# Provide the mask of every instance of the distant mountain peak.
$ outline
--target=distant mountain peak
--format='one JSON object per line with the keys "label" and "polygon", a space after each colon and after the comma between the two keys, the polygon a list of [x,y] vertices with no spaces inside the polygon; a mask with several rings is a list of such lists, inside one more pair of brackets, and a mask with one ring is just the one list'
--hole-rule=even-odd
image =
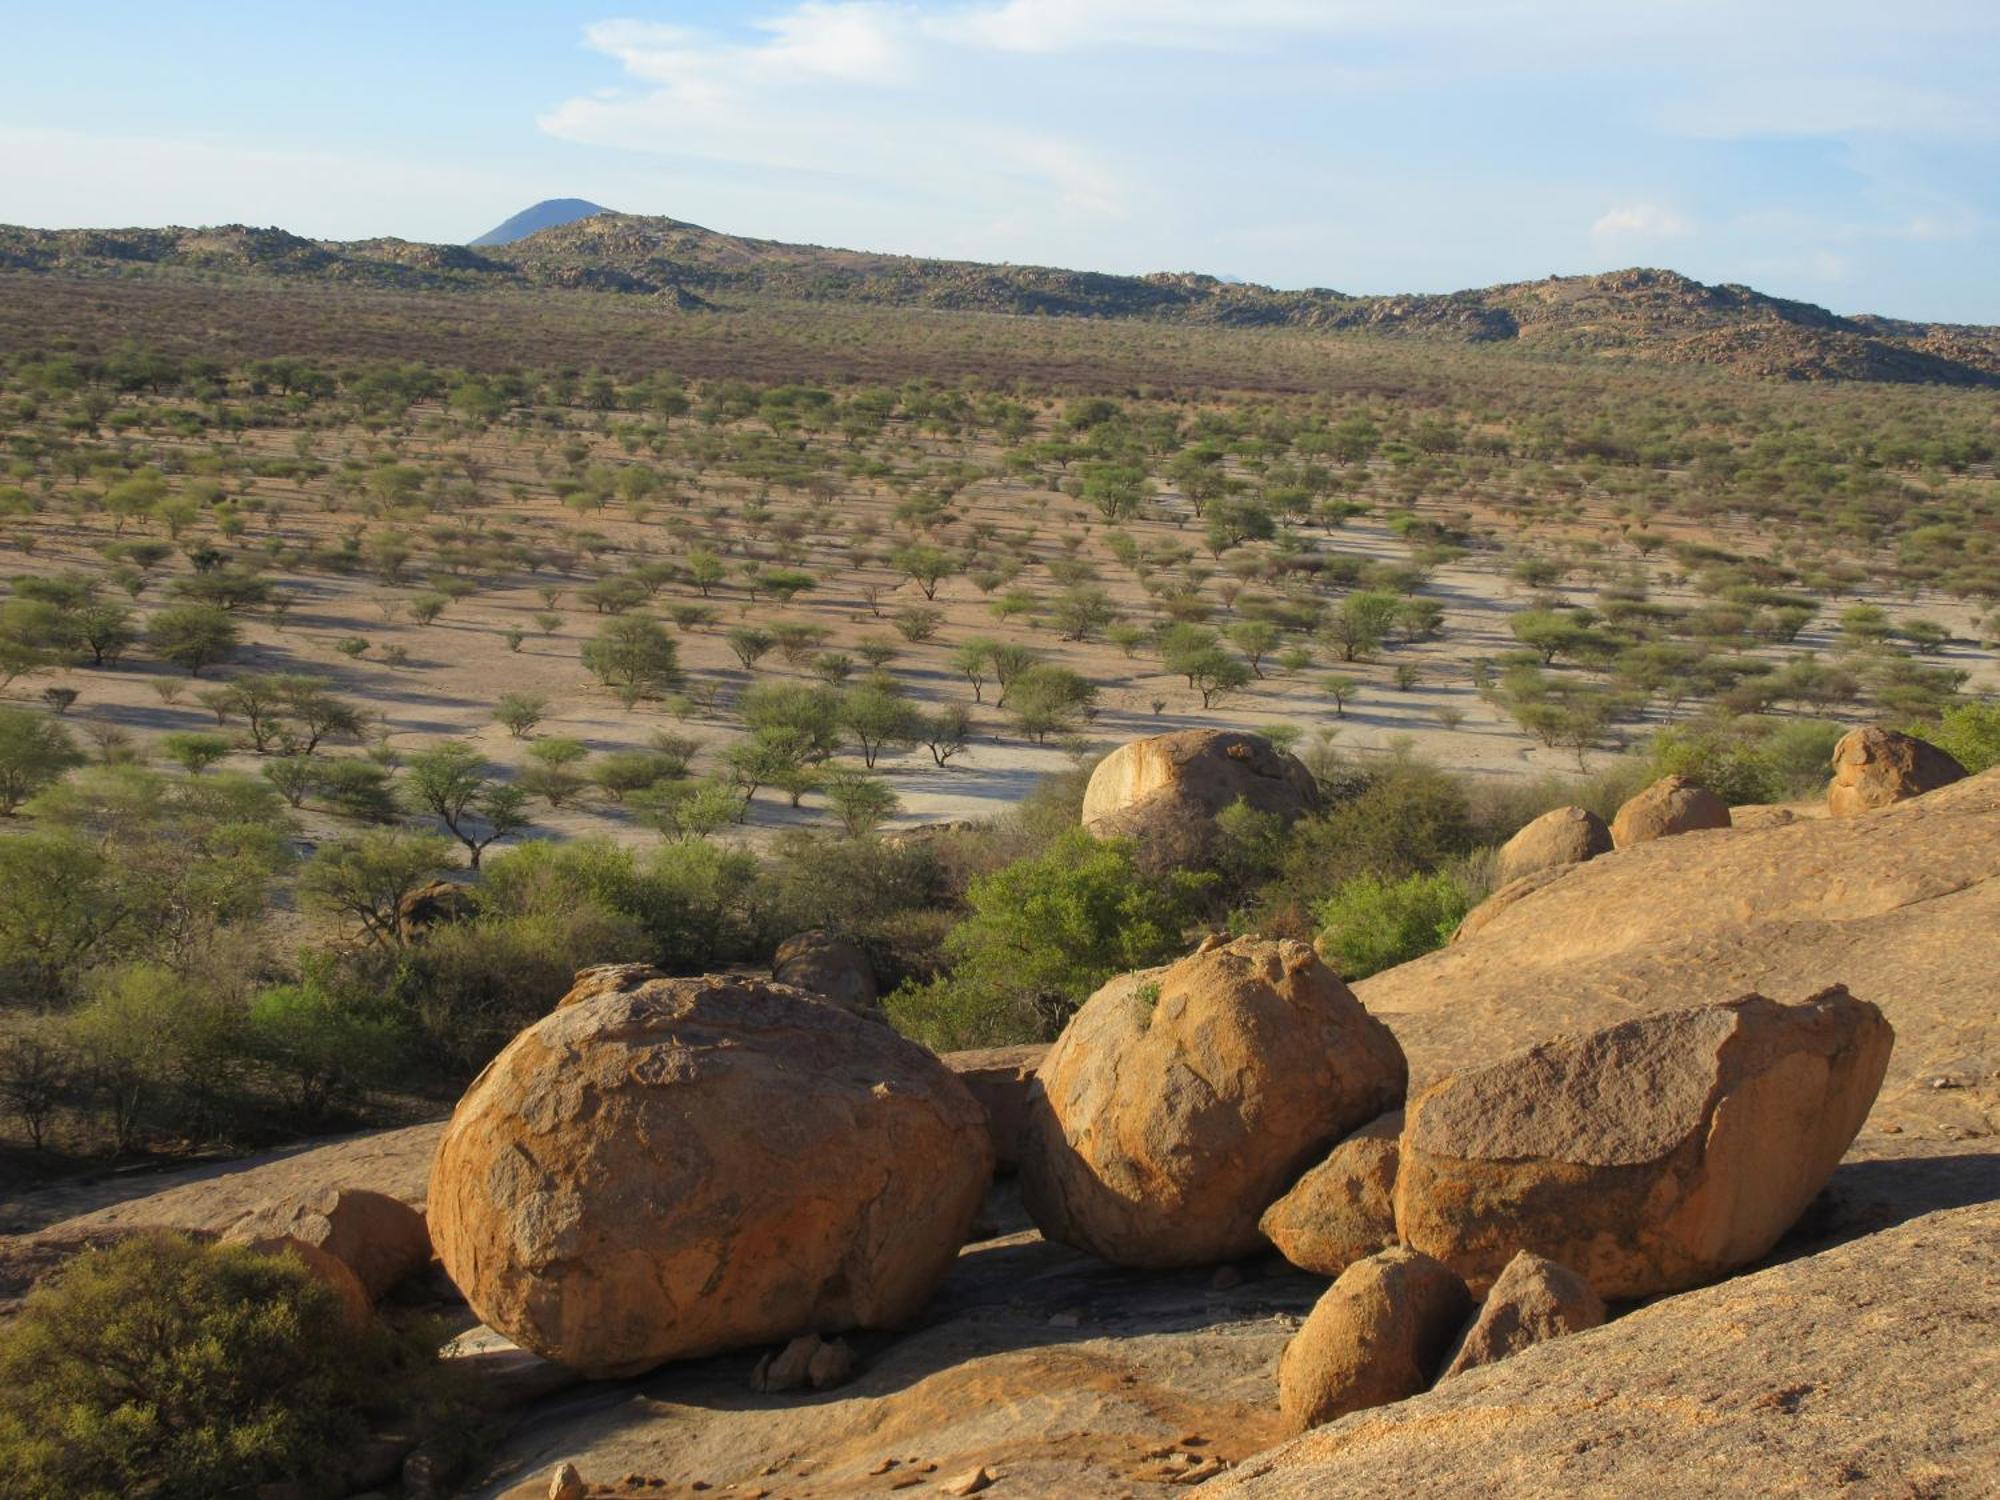
{"label": "distant mountain peak", "polygon": [[511,244],[541,231],[613,211],[600,205],[577,198],[556,198],[541,201],[513,215],[491,230],[468,242],[473,248]]}

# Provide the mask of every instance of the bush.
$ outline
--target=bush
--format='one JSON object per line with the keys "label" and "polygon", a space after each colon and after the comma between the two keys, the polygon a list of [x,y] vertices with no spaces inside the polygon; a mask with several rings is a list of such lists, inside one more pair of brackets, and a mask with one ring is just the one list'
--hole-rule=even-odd
{"label": "bush", "polygon": [[1098,839],[1074,828],[1043,851],[978,878],[967,893],[971,913],[945,940],[954,967],[948,977],[923,985],[905,985],[884,1002],[897,1028],[938,1050],[1041,1039],[1052,1036],[1089,994],[1115,974],[1163,962],[1182,951],[1185,929],[1214,876],[1175,871],[1152,877],[1142,873],[1131,841]]}
{"label": "bush", "polygon": [[1971,773],[1976,774],[2000,763],[2000,702],[1965,702],[1947,709],[1934,721],[1912,725],[1910,732],[1952,755]]}
{"label": "bush", "polygon": [[1732,805],[1782,802],[1818,793],[1828,781],[1832,749],[1845,730],[1838,724],[1815,721],[1744,718],[1720,724],[1670,727],[1657,733],[1647,751],[1648,770],[1653,778],[1674,774],[1687,775]]}
{"label": "bush", "polygon": [[82,764],[84,760],[68,730],[49,717],[22,709],[0,708],[0,816],[11,816],[24,801],[74,767]]}
{"label": "bush", "polygon": [[1464,883],[1456,872],[1438,871],[1391,880],[1369,872],[1346,880],[1318,908],[1323,929],[1319,946],[1330,965],[1346,979],[1355,981],[1415,958],[1444,945],[1472,905]]}
{"label": "bush", "polygon": [[346,1320],[337,1297],[293,1259],[163,1235],[137,1237],[109,1250],[84,1253],[31,1296],[20,1318],[0,1336],[0,1486],[11,1495],[73,1497],[77,1500],[198,1500],[245,1493],[260,1483],[323,1478],[366,1432],[366,1416],[415,1393],[421,1380],[414,1351],[375,1329],[356,1329]]}

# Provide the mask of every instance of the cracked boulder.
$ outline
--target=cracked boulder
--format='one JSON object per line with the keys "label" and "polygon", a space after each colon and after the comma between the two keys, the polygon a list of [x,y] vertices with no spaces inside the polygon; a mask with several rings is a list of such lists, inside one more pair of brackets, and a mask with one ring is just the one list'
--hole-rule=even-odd
{"label": "cracked boulder", "polygon": [[1885,1073],[1895,1033],[1879,1009],[1835,987],[1793,1006],[1753,994],[1727,1003],[1645,1016],[1586,1035],[1562,1037],[1504,1060],[1447,1078],[1409,1103],[1394,1197],[1399,1238],[1445,1263],[1481,1293],[1522,1249],[1572,1268],[1608,1300],[1634,1299],[1703,1285],[1765,1255],[1820,1190],[1866,1118]]}
{"label": "cracked boulder", "polygon": [[444,1266],[481,1319],[527,1349],[590,1376],[630,1375],[665,1362],[820,1333],[902,1326],[922,1307],[955,1258],[992,1174],[986,1114],[946,1066],[884,1026],[780,986],[730,977],[675,979],[611,974],[518,1036],[476,1080],[457,1108],[440,1144],[429,1201],[432,1236]]}

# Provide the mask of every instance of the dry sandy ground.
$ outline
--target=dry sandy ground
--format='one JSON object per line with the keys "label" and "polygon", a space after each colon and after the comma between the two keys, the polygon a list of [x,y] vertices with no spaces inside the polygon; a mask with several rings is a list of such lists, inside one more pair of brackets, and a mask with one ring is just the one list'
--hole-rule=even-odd
{"label": "dry sandy ground", "polygon": [[[602,621],[577,597],[587,574],[481,590],[428,627],[385,614],[381,603],[423,592],[421,581],[395,588],[370,575],[279,575],[298,598],[282,628],[266,617],[247,621],[248,650],[209,677],[247,671],[311,671],[377,713],[390,745],[405,752],[450,736],[470,739],[502,767],[524,764],[527,748],[490,719],[492,702],[505,691],[543,693],[552,707],[538,733],[578,738],[594,752],[641,746],[658,729],[687,733],[705,744],[697,772],[737,733],[727,705],[749,680],[723,640],[729,626],[792,618],[828,626],[830,650],[894,634],[888,619],[872,616],[861,586],[899,582],[883,567],[853,568],[837,535],[813,535],[806,564],[822,582],[789,608],[747,601],[733,585],[717,591],[717,623],[681,637],[683,663],[694,676],[723,682],[717,713],[679,722],[657,703],[626,712],[581,667],[577,652]],[[1291,724],[1364,760],[1402,744],[1448,767],[1502,779],[1575,771],[1573,754],[1540,746],[1474,692],[1471,663],[1511,648],[1506,617],[1525,603],[1498,553],[1483,550],[1437,570],[1430,590],[1446,611],[1442,636],[1351,665],[1318,660],[1303,673],[1271,675],[1206,711],[1181,678],[1161,673],[1150,651],[1131,658],[1104,642],[1059,642],[1052,631],[996,621],[969,579],[946,580],[935,601],[946,617],[936,641],[905,647],[892,670],[921,703],[970,702],[969,686],[949,666],[951,647],[976,634],[1034,645],[1100,684],[1100,711],[1086,733],[1093,751],[1171,729]],[[993,816],[1015,804],[1040,776],[1072,764],[1066,749],[1025,743],[990,706],[990,684],[971,745],[943,768],[920,746],[881,763],[903,804],[897,827]],[[167,731],[213,729],[191,682],[137,653],[119,671],[78,670],[15,682],[10,697],[31,702],[53,681],[79,690],[73,721],[113,723],[143,742]],[[1033,523],[1038,558],[1057,556],[1062,532],[1090,533],[1082,553],[1100,560],[1103,584],[1134,620],[1150,619],[1149,606],[1129,572],[1102,553],[1093,512],[1061,495],[995,479],[975,485],[959,500],[960,518],[1008,532]],[[103,517],[74,520],[39,518],[35,554],[0,554],[0,575],[102,566],[93,549],[110,537]],[[605,571],[681,552],[665,523],[699,513],[661,506],[641,524],[617,506],[586,523],[627,550],[605,560]],[[656,837],[602,799],[537,815],[537,836],[602,836],[645,843]],[[353,514],[330,514],[283,482],[258,480],[254,490],[285,507],[278,525],[289,537],[336,537],[358,523]],[[1316,545],[1394,563],[1411,551],[1380,522],[1361,519],[1330,536],[1315,530]],[[485,519],[553,542],[575,521],[548,496],[484,511]],[[797,810],[765,790],[742,833],[752,839],[828,817],[816,795]],[[832,506],[840,524],[875,521],[884,546],[895,537],[888,495],[853,487]],[[1897,617],[1922,613],[1969,634],[1974,612],[1945,599],[1881,597]],[[499,480],[537,481],[523,454],[489,437],[481,454]],[[1199,528],[1154,518],[1125,525],[1139,542],[1199,543]],[[1972,670],[1976,688],[2000,682],[1991,652],[1955,645],[1940,660]],[[544,637],[532,617],[547,608],[537,590],[551,581],[565,585],[561,627]],[[1364,684],[1342,717],[1319,685],[1335,670]],[[333,649],[354,634],[373,642],[370,658],[356,664]],[[884,615],[922,599],[906,581],[880,603]],[[1836,603],[1798,646],[1827,647]],[[1420,669],[1420,685],[1399,691],[1392,675],[1405,662]],[[773,652],[756,675],[800,677]],[[330,818],[307,816],[308,835],[322,838],[342,826]],[[1046,596],[1057,591],[1038,567],[1021,580]],[[271,432],[250,438],[282,453],[288,435]],[[721,480],[710,486],[725,499],[741,498],[742,488]],[[1654,596],[1667,603],[1694,597],[1662,584]],[[180,700],[166,703],[155,689],[179,679]],[[398,646],[409,662],[394,668],[376,659]],[[510,627],[527,633],[518,654],[504,644]],[[675,586],[659,602],[693,601],[693,591]],[[1572,598],[1587,603],[1593,586],[1578,578]],[[1749,546],[1754,537],[1723,535],[1724,545]],[[605,461],[623,457],[606,441]]]}

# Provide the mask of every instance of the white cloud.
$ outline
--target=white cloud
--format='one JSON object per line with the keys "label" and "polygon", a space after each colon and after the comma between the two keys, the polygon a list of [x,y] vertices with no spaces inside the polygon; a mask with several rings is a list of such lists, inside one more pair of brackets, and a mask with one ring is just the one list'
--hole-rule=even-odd
{"label": "white cloud", "polygon": [[1128,212],[1128,188],[1104,153],[1043,125],[1037,110],[978,107],[997,93],[970,69],[960,47],[930,33],[916,8],[867,0],[814,0],[754,25],[754,40],[736,41],[673,27],[620,20],[588,27],[585,45],[615,59],[638,87],[567,100],[544,114],[538,124],[551,136],[584,144],[845,181],[855,190],[883,196],[922,194],[939,218],[970,222],[1037,212],[1113,220]]}
{"label": "white cloud", "polygon": [[1694,225],[1684,216],[1657,203],[1641,201],[1614,206],[1598,217],[1590,227],[1590,237],[1600,245],[1611,245],[1641,241],[1647,242],[1684,239],[1693,233]]}

